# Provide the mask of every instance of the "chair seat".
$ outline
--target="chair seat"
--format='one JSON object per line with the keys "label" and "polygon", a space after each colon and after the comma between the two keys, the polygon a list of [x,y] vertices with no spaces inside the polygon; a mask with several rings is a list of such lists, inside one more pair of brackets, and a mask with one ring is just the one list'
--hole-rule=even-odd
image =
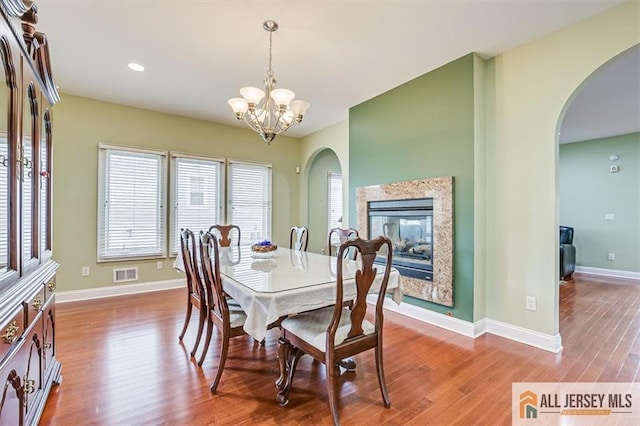
{"label": "chair seat", "polygon": [[227,297],[226,301],[229,309],[231,311],[243,311],[242,307],[239,304],[236,300],[230,297]]}
{"label": "chair seat", "polygon": [[230,327],[233,328],[241,327],[245,324],[247,317],[245,312],[241,310],[232,310],[230,306],[229,316],[230,318]]}
{"label": "chair seat", "polygon": [[[333,314],[333,306],[324,308],[290,317],[282,321],[281,328],[285,329],[295,335],[311,344],[322,352],[326,352],[326,332]],[[339,326],[336,332],[334,341],[337,346],[345,340],[351,326],[350,316],[351,312],[348,308],[343,308]],[[374,333],[375,329],[374,325],[365,319],[362,324],[362,326],[365,335]]]}

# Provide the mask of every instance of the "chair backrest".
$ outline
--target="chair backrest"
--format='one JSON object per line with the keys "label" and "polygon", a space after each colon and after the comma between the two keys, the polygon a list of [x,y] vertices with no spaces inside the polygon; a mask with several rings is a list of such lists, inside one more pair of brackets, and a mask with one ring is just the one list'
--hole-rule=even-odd
{"label": "chair backrest", "polygon": [[[357,290],[356,297],[352,304],[350,318],[351,324],[344,343],[363,335],[363,322],[365,318],[367,307],[367,296],[377,276],[377,268],[384,268],[384,272],[381,276],[381,281],[379,286],[375,311],[375,334],[379,333],[382,329],[383,323],[383,306],[391,268],[392,254],[392,241],[388,238],[380,236],[372,240],[365,240],[358,238],[345,241],[339,248],[337,258],[337,274],[336,301],[332,319],[327,331],[327,350],[334,347],[335,335],[340,323],[340,318],[343,311],[343,262],[354,262],[344,258],[345,252],[351,248],[359,254],[358,270],[354,273]],[[378,264],[374,267],[375,256],[380,256],[385,260],[385,264]]]}
{"label": "chair backrest", "polygon": [[299,227],[297,226],[293,226],[290,231],[290,249],[296,250],[307,251],[308,243],[308,228],[303,226]]}
{"label": "chair backrest", "polygon": [[188,229],[181,229],[180,238],[181,248],[181,252],[187,284],[189,292],[194,294],[201,300],[205,301],[205,293],[200,274],[197,247],[195,237],[192,231]]}
{"label": "chair backrest", "polygon": [[[333,228],[329,231],[328,238],[328,255],[333,255],[333,251],[332,248],[336,246],[332,242],[332,237],[335,233],[339,239],[340,245],[344,243],[345,241],[354,239],[359,237],[359,232],[355,229],[350,228],[346,229],[338,228]],[[343,254],[348,258],[355,259],[356,254],[355,250],[350,250]]]}
{"label": "chair backrest", "polygon": [[214,225],[209,228],[209,232],[217,236],[218,240],[218,245],[221,247],[230,247],[232,243],[232,239],[235,243],[236,246],[240,244],[241,235],[240,228],[235,225],[221,225],[217,224],[219,225]]}
{"label": "chair backrest", "polygon": [[560,226],[559,243],[562,244],[573,244],[573,242],[574,228],[570,227],[562,226]]}
{"label": "chair backrest", "polygon": [[220,262],[218,240],[214,235],[208,232],[206,233],[201,232],[200,239],[200,257],[202,260],[202,266],[204,286],[207,297],[207,304],[210,310],[214,312],[220,319],[229,321],[229,312],[227,303],[224,294],[219,264]]}

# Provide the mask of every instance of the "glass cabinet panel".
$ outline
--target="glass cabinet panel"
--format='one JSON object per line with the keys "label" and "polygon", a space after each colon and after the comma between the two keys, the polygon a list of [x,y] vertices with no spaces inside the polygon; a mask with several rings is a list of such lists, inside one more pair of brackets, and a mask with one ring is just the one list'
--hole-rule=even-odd
{"label": "glass cabinet panel", "polygon": [[3,276],[9,270],[10,256],[10,204],[9,199],[10,195],[10,171],[11,163],[8,136],[9,130],[8,126],[9,122],[9,109],[11,100],[10,91],[5,73],[5,64],[9,59],[7,56],[7,50],[3,39],[2,48],[2,59],[0,62],[0,276]]}
{"label": "glass cabinet panel", "polygon": [[39,171],[40,193],[40,250],[41,258],[43,253],[51,250],[50,226],[50,201],[51,183],[50,176],[51,164],[50,131],[51,127],[49,110],[47,110],[44,115],[40,145]]}

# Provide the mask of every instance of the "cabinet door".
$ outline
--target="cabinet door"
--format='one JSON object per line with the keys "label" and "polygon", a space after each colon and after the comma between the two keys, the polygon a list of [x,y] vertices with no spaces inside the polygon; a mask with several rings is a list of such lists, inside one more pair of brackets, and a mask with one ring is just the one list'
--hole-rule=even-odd
{"label": "cabinet door", "polygon": [[17,278],[17,261],[15,235],[15,216],[13,212],[11,200],[15,192],[15,171],[18,167],[15,161],[15,154],[16,146],[14,136],[14,127],[9,118],[14,116],[12,99],[14,98],[13,94],[16,87],[16,78],[12,52],[4,32],[0,31],[0,289]]}
{"label": "cabinet door", "polygon": [[49,380],[50,369],[53,365],[55,354],[55,296],[51,296],[48,300],[43,310],[43,336],[42,340],[43,362],[43,375],[45,381]]}
{"label": "cabinet door", "polygon": [[52,249],[51,232],[52,227],[51,218],[51,192],[52,188],[51,181],[52,160],[51,131],[51,114],[48,108],[46,109],[43,116],[43,121],[41,127],[41,132],[39,152],[39,175],[38,175],[40,195],[39,200],[40,218],[40,259],[42,260],[50,258]]}
{"label": "cabinet door", "polygon": [[23,404],[25,412],[25,424],[34,424],[33,419],[39,407],[43,402],[44,383],[43,378],[42,351],[42,316],[41,314],[26,338],[24,344],[19,353],[19,357],[22,363],[21,367],[23,372]]}
{"label": "cabinet door", "polygon": [[23,399],[24,389],[23,390],[22,376],[19,371],[21,366],[15,355],[7,360],[2,368],[0,368],[0,404],[0,424],[5,425],[22,425],[24,420]]}

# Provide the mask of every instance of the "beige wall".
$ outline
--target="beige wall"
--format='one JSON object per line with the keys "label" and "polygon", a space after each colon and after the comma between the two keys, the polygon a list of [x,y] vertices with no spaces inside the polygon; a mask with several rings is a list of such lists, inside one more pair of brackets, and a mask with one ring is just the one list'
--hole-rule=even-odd
{"label": "beige wall", "polygon": [[[96,263],[97,225],[97,185],[98,143],[105,143],[153,148],[268,163],[273,164],[273,214],[272,237],[278,244],[288,245],[288,233],[291,225],[299,219],[299,176],[294,172],[300,158],[300,140],[280,136],[269,146],[251,130],[119,105],[63,94],[62,99],[54,108],[53,126],[54,160],[54,202],[53,213],[54,257],[61,265],[58,275],[58,287],[61,291],[96,288],[112,285],[112,268],[137,264],[139,268],[139,282],[152,282],[181,278],[171,267],[173,259],[165,259],[163,270],[156,270],[156,260],[125,262]],[[82,266],[89,266],[92,274],[88,277],[81,277]]]}
{"label": "beige wall", "polygon": [[[561,118],[574,91],[595,70],[616,55],[640,41],[639,1],[633,0],[616,7],[600,15],[510,51],[487,63],[486,91],[492,90],[493,105],[488,105],[485,170],[487,178],[487,216],[486,311],[489,318],[551,335],[558,334],[558,271],[557,135]],[[525,310],[526,295],[537,296],[537,312]]]}

